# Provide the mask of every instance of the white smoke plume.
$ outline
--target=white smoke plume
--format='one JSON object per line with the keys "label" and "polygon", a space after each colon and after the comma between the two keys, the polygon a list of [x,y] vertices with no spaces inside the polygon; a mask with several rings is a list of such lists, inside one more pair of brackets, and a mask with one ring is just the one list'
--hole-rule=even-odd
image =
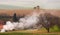
{"label": "white smoke plume", "polygon": [[8,22],[7,20],[6,25],[3,25],[3,29],[1,29],[1,32],[5,32],[6,30],[10,30],[14,29],[14,25],[9,21]]}
{"label": "white smoke plume", "polygon": [[20,17],[19,22],[14,22],[8,21],[7,20],[6,25],[3,26],[3,29],[1,29],[1,32],[6,32],[4,31],[8,30],[6,31],[15,29],[18,30],[25,29],[26,28],[27,29],[37,27],[36,24],[38,23],[39,19],[38,20],[39,14],[35,12],[33,12],[32,15],[28,15],[23,18],[21,18]]}

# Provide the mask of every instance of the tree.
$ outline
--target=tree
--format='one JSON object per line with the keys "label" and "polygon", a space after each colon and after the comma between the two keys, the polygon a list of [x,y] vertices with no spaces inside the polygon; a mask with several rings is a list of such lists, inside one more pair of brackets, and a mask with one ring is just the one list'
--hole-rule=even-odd
{"label": "tree", "polygon": [[13,21],[15,22],[19,21],[18,20],[15,12],[13,16]]}
{"label": "tree", "polygon": [[46,29],[49,33],[50,26],[51,27],[54,25],[53,22],[52,22],[55,17],[53,16],[49,13],[44,13],[46,14],[41,14],[39,18],[40,18],[40,25],[41,23],[43,27],[46,28]]}

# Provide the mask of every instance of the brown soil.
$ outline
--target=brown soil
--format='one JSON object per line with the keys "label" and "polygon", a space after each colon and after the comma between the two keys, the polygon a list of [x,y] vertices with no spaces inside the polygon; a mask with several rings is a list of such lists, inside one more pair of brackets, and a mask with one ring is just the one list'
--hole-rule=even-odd
{"label": "brown soil", "polygon": [[[9,15],[12,16],[15,12],[18,16],[21,15],[25,15],[30,13],[33,12],[33,9],[20,9],[12,10],[4,9],[0,9],[0,15],[3,15],[1,14],[5,15]],[[59,16],[60,18],[60,10],[56,10],[46,9],[41,9],[42,11],[52,13],[52,15]]]}

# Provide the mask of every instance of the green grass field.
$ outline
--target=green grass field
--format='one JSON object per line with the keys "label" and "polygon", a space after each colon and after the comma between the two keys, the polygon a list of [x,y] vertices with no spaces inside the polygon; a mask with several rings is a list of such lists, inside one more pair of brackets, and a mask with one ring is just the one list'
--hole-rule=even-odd
{"label": "green grass field", "polygon": [[30,33],[22,33],[18,32],[14,32],[12,33],[0,33],[0,35],[60,35],[60,34],[42,34]]}
{"label": "green grass field", "polygon": [[0,34],[1,35],[60,35],[60,31],[57,26],[53,26],[55,27],[51,28],[49,34],[45,28],[39,29],[41,30],[36,29],[32,30],[24,30],[12,31],[1,33]]}

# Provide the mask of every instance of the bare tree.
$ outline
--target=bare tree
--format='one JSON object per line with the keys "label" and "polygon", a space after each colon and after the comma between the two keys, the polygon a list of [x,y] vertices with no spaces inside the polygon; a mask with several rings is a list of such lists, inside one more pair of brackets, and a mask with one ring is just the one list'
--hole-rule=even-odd
{"label": "bare tree", "polygon": [[40,25],[41,23],[43,27],[46,28],[46,29],[49,33],[49,29],[55,25],[57,25],[60,29],[60,18],[52,15],[50,13],[46,13],[41,15],[40,14],[39,20],[40,18]]}

